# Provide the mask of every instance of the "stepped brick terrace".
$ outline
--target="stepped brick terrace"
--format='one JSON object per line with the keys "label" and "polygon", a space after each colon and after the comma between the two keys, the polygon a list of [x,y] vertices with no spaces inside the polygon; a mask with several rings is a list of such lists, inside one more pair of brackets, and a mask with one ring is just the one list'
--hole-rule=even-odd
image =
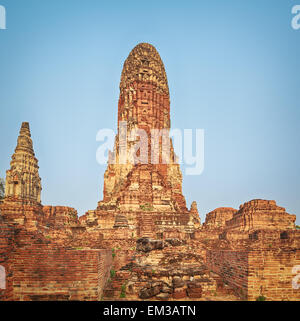
{"label": "stepped brick terrace", "polygon": [[[300,231],[295,227],[296,216],[288,213],[273,200],[254,199],[242,204],[239,209],[223,207],[215,209],[206,215],[205,223],[201,224],[196,202],[188,209],[182,190],[182,174],[170,139],[170,163],[162,162],[164,151],[161,145],[157,148],[158,163],[132,161],[131,155],[125,155],[127,161],[121,163],[120,146],[127,144],[127,151],[134,142],[120,140],[123,122],[127,123],[126,131],[142,129],[149,135],[152,129],[170,131],[170,100],[168,83],[164,65],[156,49],[151,44],[141,43],[132,50],[124,64],[121,77],[118,110],[118,135],[116,135],[114,148],[110,155],[104,178],[103,198],[94,209],[79,218],[74,208],[59,206],[43,205],[41,199],[42,186],[37,159],[34,152],[29,123],[22,123],[15,151],[6,174],[5,197],[0,204],[0,269],[4,282],[0,280],[0,300],[212,300],[255,300],[263,298],[270,300],[300,300],[300,288],[294,266],[300,265]],[[143,155],[148,161],[151,157],[149,150]]]}

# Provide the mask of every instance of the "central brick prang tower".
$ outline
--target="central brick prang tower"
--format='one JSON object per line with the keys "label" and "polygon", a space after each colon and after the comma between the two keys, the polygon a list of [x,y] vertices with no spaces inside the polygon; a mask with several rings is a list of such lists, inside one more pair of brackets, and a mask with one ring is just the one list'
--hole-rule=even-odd
{"label": "central brick prang tower", "polygon": [[[120,84],[120,94],[118,106],[118,135],[116,136],[114,150],[110,155],[110,161],[104,177],[104,200],[98,204],[98,209],[117,207],[126,211],[135,211],[147,208],[155,211],[182,212],[187,211],[185,198],[182,194],[182,175],[173,148],[171,140],[168,135],[169,142],[168,163],[162,161],[162,156],[164,152],[162,145],[162,136],[160,136],[157,149],[152,151],[152,156],[157,154],[157,162],[153,164],[151,157],[151,133],[152,129],[163,130],[169,135],[170,125],[170,101],[167,77],[163,63],[156,49],[148,43],[141,43],[132,50],[124,64]],[[143,161],[134,161],[129,153],[133,145],[139,142],[140,137],[129,141],[130,131],[143,129],[148,137],[147,143],[148,147]],[[120,146],[126,147],[127,157],[125,163],[120,161]],[[137,154],[143,153],[145,149],[141,147]],[[125,136],[120,135],[122,130],[126,132]]]}

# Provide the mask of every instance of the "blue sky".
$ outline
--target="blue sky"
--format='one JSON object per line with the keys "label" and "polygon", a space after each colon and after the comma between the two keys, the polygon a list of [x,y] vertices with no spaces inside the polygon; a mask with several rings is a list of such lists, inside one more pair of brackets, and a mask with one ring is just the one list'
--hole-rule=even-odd
{"label": "blue sky", "polygon": [[291,28],[291,8],[300,2],[284,0],[276,1],[156,1],[42,0],[0,0],[7,10],[7,30],[0,30],[0,130],[1,138],[0,177],[4,177],[14,150],[21,121],[29,121],[36,154],[39,161],[43,189],[42,204],[73,206],[81,214],[96,207],[102,196],[104,166],[96,163],[96,151],[99,145],[96,141],[96,134],[100,128],[116,128],[120,77],[123,63],[133,47],[140,42],[149,42],[156,47],[165,64],[171,95],[171,124],[173,128],[201,128],[205,130],[205,168],[201,176],[183,176],[183,189],[188,205],[196,199],[202,221],[206,213],[220,206],[236,207],[254,198],[273,199],[290,213],[297,214],[300,223],[300,192],[299,131],[300,110],[299,85],[300,63],[300,31]]}

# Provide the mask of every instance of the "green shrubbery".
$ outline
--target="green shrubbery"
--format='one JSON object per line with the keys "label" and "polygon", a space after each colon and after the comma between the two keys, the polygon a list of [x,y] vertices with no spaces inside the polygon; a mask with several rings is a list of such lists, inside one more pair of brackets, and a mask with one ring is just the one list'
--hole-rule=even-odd
{"label": "green shrubbery", "polygon": [[113,268],[112,270],[111,268],[110,273],[111,278],[113,278],[115,276],[116,272]]}
{"label": "green shrubbery", "polygon": [[121,298],[125,298],[126,296],[126,284],[123,284],[121,287],[120,299]]}
{"label": "green shrubbery", "polygon": [[153,209],[152,205],[148,203],[147,203],[143,205],[140,205],[140,208],[144,211],[152,211]]}
{"label": "green shrubbery", "polygon": [[266,297],[262,295],[261,295],[257,297],[256,300],[257,301],[266,301]]}

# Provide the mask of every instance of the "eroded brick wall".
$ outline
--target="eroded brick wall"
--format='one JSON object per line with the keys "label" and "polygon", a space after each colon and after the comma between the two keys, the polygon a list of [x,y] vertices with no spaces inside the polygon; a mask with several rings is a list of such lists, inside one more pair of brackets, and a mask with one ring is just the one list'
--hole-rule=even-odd
{"label": "eroded brick wall", "polygon": [[[233,287],[241,298],[251,300],[256,300],[260,297],[264,297],[267,300],[290,300],[288,301],[300,300],[299,276],[297,276],[300,272],[300,250],[296,249],[281,249],[276,247],[271,249],[266,249],[243,251],[219,250],[208,250],[206,258],[209,268],[220,276],[224,282]],[[299,265],[298,272],[292,269]],[[293,279],[296,286],[293,286]]]}
{"label": "eroded brick wall", "polygon": [[100,300],[104,284],[109,274],[111,261],[111,252],[106,250],[80,249],[76,250],[72,249],[54,248],[48,245],[40,245],[17,249],[14,255],[13,262],[13,277],[14,281],[13,288],[13,300]]}
{"label": "eroded brick wall", "polygon": [[224,283],[232,287],[241,298],[245,299],[247,298],[248,284],[248,251],[220,250],[208,250],[206,253],[206,261],[207,265],[211,270],[219,275],[222,279]]}
{"label": "eroded brick wall", "polygon": [[10,254],[13,247],[14,231],[13,227],[7,225],[3,223],[1,216],[0,217],[0,274],[0,301],[12,299],[13,292],[12,291],[12,275],[10,258]]}
{"label": "eroded brick wall", "polygon": [[280,249],[261,250],[257,250],[249,252],[249,267],[248,290],[248,300],[256,300],[259,296],[263,296],[268,300],[287,300],[291,301],[296,300],[300,300],[300,289],[294,289],[292,283],[294,278],[295,283],[297,274],[293,273],[293,267],[300,265],[300,250],[296,249]]}
{"label": "eroded brick wall", "polygon": [[112,269],[113,263],[113,259],[112,254],[110,250],[101,250],[99,251],[98,252],[98,300],[102,300],[103,293],[106,283],[110,276],[110,270]]}

